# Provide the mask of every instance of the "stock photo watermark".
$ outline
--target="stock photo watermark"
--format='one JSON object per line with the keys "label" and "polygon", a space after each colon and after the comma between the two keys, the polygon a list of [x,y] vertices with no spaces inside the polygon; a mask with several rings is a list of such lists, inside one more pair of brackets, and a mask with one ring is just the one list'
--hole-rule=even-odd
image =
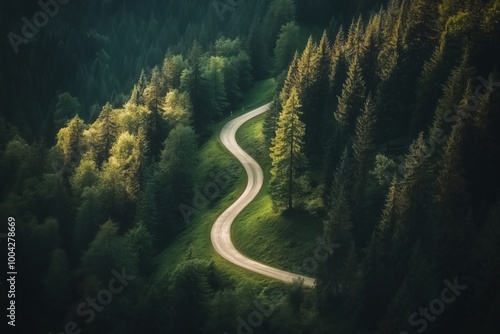
{"label": "stock photo watermark", "polygon": [[[95,297],[89,297],[83,302],[78,305],[76,310],[76,314],[84,319],[85,324],[91,323],[96,317],[96,313],[100,313],[113,301],[114,297],[121,293],[135,278],[135,276],[127,275],[125,268],[121,268],[121,273],[114,269],[110,271],[113,277],[109,281],[107,287],[100,290]],[[63,332],[59,332],[55,334],[78,334],[82,333],[82,330],[78,323],[74,321],[70,321],[65,324]],[[52,334],[52,332],[48,333]]]}
{"label": "stock photo watermark", "polygon": [[[440,297],[431,301],[427,307],[420,307],[417,312],[412,313],[408,318],[409,324],[418,329],[415,329],[417,333],[423,333],[428,328],[429,324],[435,321],[445,310],[447,305],[454,303],[457,299],[469,286],[459,284],[457,277],[454,277],[453,283],[446,279],[443,282],[446,287],[442,289]],[[402,331],[398,334],[410,334],[408,331]]]}
{"label": "stock photo watermark", "polygon": [[190,223],[191,216],[208,207],[209,204],[219,198],[223,189],[231,183],[231,175],[227,172],[221,171],[217,172],[213,171],[209,173],[211,181],[206,183],[202,188],[194,188],[193,190],[194,196],[192,200],[191,206],[183,203],[178,206],[186,225]]}
{"label": "stock photo watermark", "polygon": [[301,266],[294,266],[293,271],[299,273],[304,272],[308,274],[312,274],[317,270],[320,263],[326,261],[332,254],[333,256],[334,251],[340,247],[340,244],[332,242],[330,238],[323,238],[319,237],[316,239],[317,245],[314,250],[313,255],[303,260]]}
{"label": "stock photo watermark", "polygon": [[19,35],[11,31],[6,35],[15,53],[19,54],[19,46],[22,44],[26,44],[37,36],[41,29],[49,23],[50,19],[55,17],[59,12],[61,6],[68,4],[71,0],[39,0],[38,4],[41,10],[38,11],[33,14],[31,20],[25,16],[21,17],[22,26]]}
{"label": "stock photo watermark", "polygon": [[15,240],[16,234],[16,219],[12,217],[7,218],[8,232],[5,236],[7,237],[7,252],[8,259],[7,266],[7,280],[8,286],[7,297],[9,301],[7,311],[8,325],[14,327],[16,322],[16,280],[17,276],[16,261],[16,244]]}

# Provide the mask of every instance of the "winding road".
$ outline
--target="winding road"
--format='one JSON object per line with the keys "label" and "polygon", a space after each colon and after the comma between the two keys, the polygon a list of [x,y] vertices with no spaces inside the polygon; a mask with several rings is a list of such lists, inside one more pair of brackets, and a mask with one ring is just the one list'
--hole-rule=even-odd
{"label": "winding road", "polygon": [[259,192],[263,183],[263,172],[259,164],[238,145],[235,138],[237,130],[246,122],[255,117],[265,112],[269,109],[270,104],[267,104],[234,119],[227,123],[221,131],[220,138],[223,144],[240,162],[243,166],[247,174],[248,180],[247,187],[241,196],[228,208],[218,217],[211,229],[211,238],[212,244],[217,253],[230,262],[236,265],[262,275],[288,283],[291,283],[293,279],[300,278],[304,279],[304,286],[313,287],[316,281],[312,278],[288,272],[271,267],[251,259],[240,253],[235,247],[231,239],[231,227],[235,219],[244,208],[249,205]]}

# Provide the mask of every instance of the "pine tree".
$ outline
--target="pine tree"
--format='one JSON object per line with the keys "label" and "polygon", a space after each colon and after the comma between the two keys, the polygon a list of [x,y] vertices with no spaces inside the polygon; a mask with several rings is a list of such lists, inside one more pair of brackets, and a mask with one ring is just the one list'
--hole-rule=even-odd
{"label": "pine tree", "polygon": [[270,157],[272,161],[271,173],[270,190],[275,206],[280,209],[285,208],[291,210],[300,199],[300,194],[304,186],[304,181],[300,174],[306,164],[306,159],[303,152],[303,140],[305,133],[305,125],[300,121],[301,107],[296,89],[292,89],[290,96],[284,105],[278,122],[278,126],[275,137],[272,142]]}
{"label": "pine tree", "polygon": [[123,237],[119,235],[118,231],[119,227],[115,222],[109,220],[101,225],[94,239],[90,244],[88,248],[83,255],[81,261],[81,271],[88,280],[83,284],[84,288],[91,282],[92,278],[96,278],[103,282],[109,281],[109,268],[124,268],[127,273],[133,276],[137,275],[137,264],[138,260],[137,255],[125,242]]}
{"label": "pine tree", "polygon": [[118,127],[115,113],[113,110],[111,105],[108,102],[103,108],[96,122],[91,127],[96,129],[95,134],[92,139],[94,144],[94,150],[95,152],[97,165],[100,166],[109,158],[110,151],[118,135]]}
{"label": "pine tree", "polygon": [[381,27],[382,21],[380,12],[371,16],[367,25],[360,48],[359,55],[359,61],[362,68],[362,72],[366,83],[366,87],[376,87],[378,78],[377,73],[373,69],[377,68],[378,54],[381,47]]}
{"label": "pine tree", "polygon": [[436,39],[435,25],[436,25],[438,10],[437,12],[438,2],[419,0],[412,0],[410,2],[406,22],[406,30],[404,36],[403,44],[408,47],[408,54],[412,56],[412,61],[419,65],[427,58],[432,50],[432,44]]}
{"label": "pine tree", "polygon": [[391,1],[390,5],[385,16],[385,20],[383,20],[382,29],[382,48],[380,51],[378,58],[377,73],[382,81],[387,81],[391,76],[398,65],[400,50],[400,37],[402,33],[403,25],[403,14],[402,5],[399,4],[399,1]]}
{"label": "pine tree", "polygon": [[345,149],[339,164],[335,171],[331,188],[330,193],[327,200],[328,204],[328,217],[324,224],[324,238],[334,243],[335,247],[333,254],[320,267],[318,278],[317,291],[321,293],[322,307],[326,307],[337,299],[341,295],[346,296],[349,292],[351,283],[352,284],[357,271],[357,262],[354,244],[352,216],[349,198],[351,187],[350,178],[351,173],[349,163],[349,157],[347,149]]}
{"label": "pine tree", "polygon": [[[335,113],[338,103],[338,96],[341,95],[343,86],[347,79],[348,66],[345,54],[345,38],[342,26],[338,30],[334,44],[331,49],[329,76],[329,90],[328,99],[326,103],[328,109],[326,111],[323,118],[324,128],[322,136],[322,140],[325,144],[325,157],[327,169],[333,170],[346,144],[342,140],[338,140],[340,136],[347,137],[342,134],[340,128],[336,123],[335,117],[332,117],[332,111]],[[326,182],[326,186],[329,187],[329,182]],[[326,180],[328,180],[328,174],[326,174]]]}
{"label": "pine tree", "polygon": [[308,41],[305,49],[300,58],[298,62],[297,72],[298,88],[299,97],[303,100],[308,100],[311,96],[312,92],[311,90],[314,84],[317,79],[319,67],[319,56],[317,53],[317,47],[313,41],[311,36]]}
{"label": "pine tree", "polygon": [[440,31],[444,31],[447,23],[450,17],[451,17],[458,13],[464,6],[464,2],[455,0],[443,0],[439,5],[438,7],[439,11],[439,18],[438,22],[439,22]]}
{"label": "pine tree", "polygon": [[427,194],[431,187],[431,182],[430,178],[432,177],[430,161],[430,153],[422,132],[419,136],[410,146],[409,151],[405,158],[405,161],[402,167],[404,176],[401,182],[401,186],[400,193],[397,200],[397,208],[400,219],[400,224],[398,224],[395,233],[395,239],[413,239],[420,235],[427,233],[426,228],[430,226],[428,223],[429,219],[427,210],[429,201]]}
{"label": "pine tree", "polygon": [[212,118],[220,119],[227,110],[229,104],[227,100],[227,96],[225,86],[225,74],[227,65],[226,58],[218,56],[213,56],[208,59],[203,75],[208,84],[210,95],[210,100],[213,112]]}
{"label": "pine tree", "polygon": [[369,162],[373,160],[374,152],[374,135],[376,118],[375,115],[375,107],[370,94],[366,100],[364,108],[361,115],[357,118],[355,133],[353,143],[354,158],[356,162],[356,166],[354,192],[355,196],[358,201],[362,200],[362,196],[365,186],[366,177],[370,168]]}
{"label": "pine tree", "polygon": [[431,143],[441,144],[443,141],[442,137],[451,130],[451,125],[456,117],[455,113],[457,107],[460,103],[463,93],[467,85],[467,82],[474,72],[474,69],[468,65],[469,61],[468,52],[465,51],[460,65],[453,70],[444,87],[443,96],[439,101],[435,111],[434,118],[429,134]]}
{"label": "pine tree", "polygon": [[466,187],[465,172],[463,168],[463,162],[462,153],[464,148],[463,144],[465,133],[464,129],[465,125],[462,121],[454,125],[450,136],[443,151],[439,167],[439,175],[437,179],[437,186],[438,186],[436,198],[439,205],[439,210],[441,213],[441,217],[439,217],[439,224],[447,227],[447,231],[452,230],[449,225],[455,223],[458,219],[462,219],[465,214],[463,211],[465,200],[464,196]]}
{"label": "pine tree", "polygon": [[[298,82],[298,73],[299,55],[297,50],[294,55],[293,59],[287,71],[287,73],[278,96],[274,100],[269,112],[266,113],[264,132],[267,134],[266,137],[270,144],[275,135],[280,114],[282,110],[282,107],[289,97],[292,89],[297,88]],[[280,87],[279,82],[277,87]]]}
{"label": "pine tree", "polygon": [[72,233],[73,236],[72,241],[72,249],[73,253],[78,255],[85,250],[97,231],[100,223],[103,223],[104,215],[102,202],[102,194],[100,190],[97,186],[92,187],[87,187],[83,189],[80,204],[77,210],[76,219]]}
{"label": "pine tree", "polygon": [[279,101],[279,98],[275,98],[272,103],[268,111],[266,112],[263,125],[263,131],[266,141],[267,147],[270,147],[272,140],[275,136],[277,128],[278,121],[281,109],[281,105]]}
{"label": "pine tree", "polygon": [[[317,99],[317,105],[313,108],[311,118],[311,126],[317,129],[315,132],[309,134],[311,138],[309,143],[305,143],[309,145],[309,150],[311,157],[315,157],[319,159],[324,159],[325,155],[325,143],[331,132],[331,127],[333,120],[331,116],[331,111],[333,108],[333,98],[329,95],[330,91],[330,76],[332,51],[326,29],[322,36],[319,44],[317,48],[318,66],[318,77],[316,81],[316,88],[314,89]],[[324,164],[324,161],[314,162]]]}
{"label": "pine tree", "polygon": [[410,128],[410,134],[412,137],[418,135],[419,132],[423,130],[425,126],[432,119],[433,113],[439,100],[442,89],[442,83],[444,80],[445,71],[443,71],[443,50],[437,45],[429,60],[424,63],[422,71],[417,81],[416,88],[415,108],[412,116]]}
{"label": "pine tree", "polygon": [[356,59],[360,60],[360,56],[362,49],[364,34],[364,30],[362,18],[360,15],[357,20],[353,19],[349,28],[345,47],[346,53],[346,57],[350,63],[352,60]]}
{"label": "pine tree", "polygon": [[299,55],[296,51],[290,66],[283,86],[281,91],[279,95],[280,103],[283,104],[287,102],[292,90],[297,87],[298,83],[298,73],[299,59]]}
{"label": "pine tree", "polygon": [[159,153],[160,147],[160,143],[162,142],[165,135],[165,129],[164,122],[162,118],[165,95],[164,83],[158,67],[154,67],[152,72],[151,79],[144,92],[145,102],[146,105],[151,112],[148,129],[148,137],[152,154],[155,156]]}
{"label": "pine tree", "polygon": [[346,128],[350,129],[354,128],[355,123],[354,123],[360,111],[362,110],[365,99],[365,85],[358,60],[356,58],[351,62],[347,79],[343,86],[342,94],[338,98],[338,104],[337,109],[335,112],[335,118],[339,124]]}
{"label": "pine tree", "polygon": [[319,146],[318,141],[317,134],[321,133],[321,109],[318,102],[318,87],[317,82],[319,75],[320,56],[317,52],[317,46],[310,37],[305,49],[300,58],[297,71],[298,76],[297,85],[299,96],[299,100],[302,106],[301,110],[306,128],[305,139],[305,152],[310,156],[314,152],[314,148]]}
{"label": "pine tree", "polygon": [[122,170],[119,162],[115,157],[111,156],[107,162],[103,166],[100,178],[100,186],[103,205],[112,218],[120,218],[124,211],[127,200],[126,186]]}
{"label": "pine tree", "polygon": [[202,75],[202,59],[203,51],[200,45],[195,41],[190,51],[188,59],[188,68],[184,70],[181,79],[181,89],[189,93],[193,110],[193,114],[194,126],[198,134],[202,135],[206,135],[206,126],[212,122],[213,118],[212,109],[210,104],[209,91],[209,84]]}
{"label": "pine tree", "polygon": [[134,105],[139,105],[143,106],[146,102],[144,94],[148,84],[147,81],[146,75],[144,69],[142,69],[141,72],[138,82],[134,85],[131,95],[131,96],[128,102]]}
{"label": "pine tree", "polygon": [[165,57],[163,64],[162,69],[163,78],[166,90],[169,92],[174,89],[179,89],[181,81],[180,82],[182,72],[186,67],[187,65],[182,55],[177,55],[173,56],[169,56]]}
{"label": "pine tree", "polygon": [[345,48],[345,36],[342,25],[338,32],[334,43],[331,49],[331,56],[329,76],[330,88],[334,95],[338,95],[335,88],[341,85],[346,79],[342,77],[342,71],[346,66],[346,62],[344,50]]}

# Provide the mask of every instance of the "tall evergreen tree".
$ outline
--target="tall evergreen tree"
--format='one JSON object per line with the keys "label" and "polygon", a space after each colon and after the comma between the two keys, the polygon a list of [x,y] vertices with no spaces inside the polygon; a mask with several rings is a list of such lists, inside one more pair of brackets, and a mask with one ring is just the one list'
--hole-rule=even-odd
{"label": "tall evergreen tree", "polygon": [[316,135],[321,133],[321,113],[322,109],[319,105],[318,96],[318,86],[317,81],[319,77],[319,70],[320,60],[316,45],[310,36],[305,49],[300,58],[297,70],[298,79],[297,86],[300,101],[302,106],[303,120],[306,126],[305,141],[305,150],[309,157],[314,153],[314,148],[318,146],[318,139]]}
{"label": "tall evergreen tree", "polygon": [[191,103],[193,108],[193,114],[194,126],[198,134],[206,134],[206,125],[211,123],[213,119],[212,111],[210,107],[208,83],[202,75],[202,61],[203,51],[200,45],[195,41],[190,51],[188,59],[188,69],[184,70],[181,79],[181,86],[182,90],[187,91],[191,99]]}
{"label": "tall evergreen tree", "polygon": [[96,122],[92,126],[95,130],[95,135],[92,136],[93,147],[95,152],[96,160],[98,166],[101,166],[109,157],[110,151],[118,135],[118,128],[115,111],[114,112],[109,102],[103,108]]}
{"label": "tall evergreen tree", "polygon": [[278,126],[275,137],[272,142],[270,157],[272,161],[270,187],[270,192],[276,207],[280,209],[286,208],[292,210],[295,204],[300,201],[300,195],[303,190],[305,181],[303,175],[306,164],[306,159],[303,150],[303,140],[305,133],[305,125],[300,121],[301,107],[296,89],[292,89],[290,96],[284,105],[278,122]]}
{"label": "tall evergreen tree", "polygon": [[376,118],[375,115],[375,106],[370,94],[366,100],[364,108],[361,115],[357,118],[355,133],[353,141],[353,149],[356,166],[354,192],[356,200],[358,201],[362,200],[362,194],[364,191],[367,175],[370,168],[370,163],[374,157],[374,134]]}
{"label": "tall evergreen tree", "polygon": [[187,64],[182,55],[177,55],[173,56],[169,56],[165,57],[163,64],[162,69],[163,78],[166,90],[169,91],[180,88],[180,82],[182,71],[186,68]]}
{"label": "tall evergreen tree", "polygon": [[296,51],[290,66],[282,88],[279,96],[281,105],[282,104],[286,103],[288,100],[292,90],[297,87],[298,83],[298,75],[299,59],[299,55]]}
{"label": "tall evergreen tree", "polygon": [[159,69],[155,67],[152,72],[151,79],[144,92],[145,102],[146,105],[151,112],[150,120],[149,121],[148,134],[151,152],[155,157],[159,152],[160,148],[160,143],[162,142],[165,135],[165,127],[161,116],[164,112],[163,108],[165,95],[164,82]]}
{"label": "tall evergreen tree", "polygon": [[359,63],[357,57],[351,62],[347,79],[343,86],[342,94],[338,98],[338,105],[334,115],[339,124],[347,129],[353,129],[355,125],[355,121],[361,110],[362,110],[365,99],[365,84]]}

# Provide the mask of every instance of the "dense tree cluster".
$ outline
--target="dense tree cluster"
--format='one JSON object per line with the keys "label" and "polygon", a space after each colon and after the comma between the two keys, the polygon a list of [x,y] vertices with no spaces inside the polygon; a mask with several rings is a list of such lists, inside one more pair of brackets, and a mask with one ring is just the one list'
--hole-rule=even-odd
{"label": "dense tree cluster", "polygon": [[[266,120],[264,132],[268,138],[273,166],[270,183],[271,195],[278,210],[291,209],[282,199],[296,196],[295,185],[306,179],[301,206],[294,206],[294,210],[307,210],[324,217],[324,235],[342,246],[318,269],[316,290],[318,311],[325,314],[335,313],[336,321],[345,332],[377,332],[384,333],[424,329],[425,323],[410,315],[437,297],[444,280],[457,279],[470,287],[459,303],[446,309],[447,314],[425,327],[429,331],[463,333],[493,329],[499,324],[487,314],[499,313],[498,296],[491,289],[491,281],[500,279],[498,268],[498,247],[492,245],[499,242],[498,214],[500,181],[498,174],[500,138],[498,133],[500,100],[498,68],[499,45],[491,33],[498,30],[499,1],[457,1],[391,0],[387,6],[369,15],[354,18],[347,30],[340,26],[328,37],[326,32],[318,44],[311,38],[305,48],[295,55]],[[291,171],[294,158],[302,154],[305,158],[304,166],[310,166],[298,174]],[[298,146],[295,137],[282,135],[295,127],[306,133]],[[493,299],[476,307],[470,305],[487,296]],[[282,33],[284,40],[292,26],[285,26]],[[290,98],[297,95],[298,99],[291,108]],[[288,46],[282,41],[279,52]],[[318,212],[317,203],[325,203]],[[320,177],[322,182],[309,182]]]}
{"label": "dense tree cluster", "polygon": [[[187,56],[168,52],[162,64],[149,71],[143,70],[128,99],[118,108],[109,103],[104,104],[94,121],[88,123],[80,117],[82,105],[68,93],[60,94],[54,116],[60,126],[52,148],[41,138],[30,145],[16,128],[2,120],[0,172],[2,179],[0,211],[3,215],[17,214],[20,242],[32,245],[19,252],[20,259],[29,257],[34,266],[21,266],[27,277],[41,277],[45,287],[40,290],[34,282],[25,282],[27,287],[22,296],[30,296],[28,307],[39,308],[41,304],[50,301],[52,306],[42,313],[47,320],[42,326],[51,328],[76,315],[64,313],[78,300],[106,285],[113,269],[126,268],[126,272],[137,278],[127,290],[127,295],[137,301],[141,295],[139,282],[153,272],[153,256],[166,247],[187,226],[180,204],[193,203],[193,172],[198,160],[198,147],[210,134],[211,125],[234,109],[241,101],[245,92],[253,85],[251,61],[240,40],[221,37],[205,50],[195,41]],[[123,304],[115,306],[112,312],[87,326],[86,331],[97,332],[112,327],[121,332],[130,324],[126,321],[113,322],[126,314],[131,320],[136,310],[125,297]],[[190,308],[189,304],[172,322],[176,327]],[[182,294],[183,285],[177,286],[174,278],[173,295]]]}

